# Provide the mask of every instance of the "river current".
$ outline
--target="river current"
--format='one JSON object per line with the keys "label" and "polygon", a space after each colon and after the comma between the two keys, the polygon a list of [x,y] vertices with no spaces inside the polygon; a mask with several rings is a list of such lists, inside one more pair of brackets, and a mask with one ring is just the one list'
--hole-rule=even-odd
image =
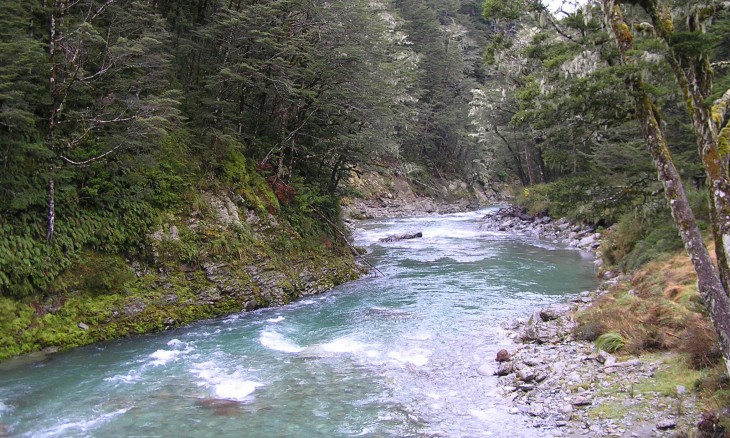
{"label": "river current", "polygon": [[[481,230],[479,220],[485,211],[439,216],[362,221],[355,233],[355,243],[368,249],[368,260],[382,272],[283,307],[239,314],[161,333],[90,346],[52,356],[44,362],[22,365],[13,360],[0,365],[0,420],[13,436],[32,437],[228,437],[484,437],[541,436],[523,416],[511,415],[496,385],[496,377],[480,375],[476,370],[483,365],[495,366],[496,351],[511,345],[500,327],[505,321],[594,286],[595,282],[590,255],[561,245],[527,237]],[[380,244],[382,236],[422,230],[423,238]]]}

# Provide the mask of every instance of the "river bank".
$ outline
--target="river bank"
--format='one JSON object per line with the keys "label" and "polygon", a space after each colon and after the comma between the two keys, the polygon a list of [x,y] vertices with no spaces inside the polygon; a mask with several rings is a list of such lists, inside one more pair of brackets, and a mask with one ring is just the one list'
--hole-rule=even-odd
{"label": "river bank", "polygon": [[610,271],[601,271],[600,251],[601,235],[591,228],[572,224],[564,219],[534,218],[513,207],[509,207],[486,215],[483,226],[489,230],[514,232],[565,244],[586,251],[592,251],[596,256],[595,266],[602,280],[597,289],[582,292],[565,303],[538,310],[528,317],[515,319],[505,324],[505,335],[516,343],[512,350],[499,355],[493,369],[504,397],[511,403],[511,414],[527,416],[541,434],[567,437],[594,436],[638,437],[651,436],[683,436],[695,433],[703,417],[698,396],[693,387],[677,385],[676,369],[680,358],[673,352],[656,352],[638,356],[610,354],[597,348],[593,342],[580,340],[576,334],[578,316],[631,282],[629,278]]}
{"label": "river bank", "polygon": [[625,355],[617,356],[596,349],[593,343],[577,340],[573,333],[576,326],[575,315],[591,305],[584,303],[608,292],[616,283],[608,281],[595,291],[582,293],[568,304],[546,308],[536,312],[528,318],[515,320],[505,326],[509,337],[518,343],[510,354],[510,361],[501,363],[495,372],[504,396],[512,403],[511,413],[530,416],[534,427],[543,431],[548,430],[555,436],[678,436],[691,433],[702,419],[698,398],[691,387],[667,386],[667,374],[671,372],[676,355],[671,353],[656,353],[637,357]]}
{"label": "river bank", "polygon": [[[191,210],[165,215],[159,226],[150,230],[145,240],[145,257],[130,258],[88,250],[80,253],[71,267],[56,279],[48,291],[26,298],[0,297],[0,361],[33,352],[49,354],[99,342],[136,335],[168,330],[202,320],[260,308],[285,305],[297,299],[329,290],[338,285],[359,278],[366,270],[359,264],[342,236],[306,230],[302,232],[302,217],[296,223],[282,214],[274,215],[263,209],[255,209],[242,198],[223,193],[202,193]],[[313,219],[308,219],[307,227],[314,228]]]}

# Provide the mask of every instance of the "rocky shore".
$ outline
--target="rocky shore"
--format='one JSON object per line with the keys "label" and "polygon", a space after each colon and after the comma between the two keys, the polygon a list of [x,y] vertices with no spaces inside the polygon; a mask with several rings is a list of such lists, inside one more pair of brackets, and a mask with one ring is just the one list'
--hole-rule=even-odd
{"label": "rocky shore", "polygon": [[463,199],[452,202],[444,201],[428,197],[415,197],[405,200],[395,197],[386,195],[375,199],[353,199],[343,206],[343,217],[350,219],[364,219],[385,218],[406,217],[421,214],[446,214],[455,213],[478,208],[480,204]]}
{"label": "rocky shore", "polygon": [[[504,327],[508,337],[516,343],[512,351],[500,350],[492,369],[498,377],[498,385],[511,404],[511,414],[527,416],[536,429],[536,436],[577,437],[583,436],[642,437],[688,436],[697,430],[697,425],[702,419],[696,397],[690,388],[677,387],[662,391],[646,389],[656,387],[656,374],[662,371],[672,359],[671,354],[657,354],[645,357],[619,357],[596,349],[593,343],[578,340],[573,332],[577,325],[576,315],[619,284],[620,276],[610,271],[601,276],[602,282],[596,290],[582,292],[568,302],[538,310],[528,317],[508,322]],[[572,224],[565,219],[554,220],[547,217],[532,217],[512,206],[488,214],[484,219],[484,229],[523,234],[545,239],[600,254],[600,234],[589,227]]]}
{"label": "rocky shore", "polygon": [[601,234],[596,232],[594,228],[585,225],[572,223],[567,218],[553,219],[547,216],[533,216],[514,206],[506,206],[495,211],[489,212],[482,219],[482,229],[491,231],[508,232],[520,235],[524,235],[547,240],[556,243],[561,243],[571,247],[593,252],[596,256],[595,265],[597,269],[601,267],[602,263],[599,255]]}

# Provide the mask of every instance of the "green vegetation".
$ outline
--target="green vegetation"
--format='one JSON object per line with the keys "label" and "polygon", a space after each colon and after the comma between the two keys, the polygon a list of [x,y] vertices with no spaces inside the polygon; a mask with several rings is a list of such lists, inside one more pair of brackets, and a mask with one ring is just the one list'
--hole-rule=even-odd
{"label": "green vegetation", "polygon": [[596,396],[605,400],[601,404],[590,411],[589,416],[593,418],[608,419],[628,421],[642,421],[641,414],[647,412],[651,412],[653,405],[658,402],[660,397],[673,402],[676,406],[677,415],[682,415],[682,401],[683,393],[694,390],[696,386],[711,374],[709,370],[697,370],[689,368],[683,358],[669,353],[649,353],[642,356],[643,361],[654,363],[658,365],[653,379],[644,380],[641,384],[628,383],[619,376],[607,380],[606,384],[601,386]]}
{"label": "green vegetation", "polygon": [[622,349],[625,345],[625,341],[621,335],[615,332],[609,332],[601,335],[596,339],[595,344],[597,349],[606,351],[610,353],[614,353]]}
{"label": "green vegetation", "polygon": [[[0,1],[0,245],[0,358],[48,347],[67,347],[169,327],[233,311],[289,302],[305,290],[318,290],[352,277],[356,272],[337,226],[345,181],[364,170],[385,168],[412,183],[415,193],[436,196],[439,179],[460,178],[470,186],[514,185],[515,200],[533,214],[547,214],[592,224],[604,234],[603,257],[607,265],[635,276],[580,317],[579,335],[610,351],[632,354],[658,350],[680,351],[691,369],[714,369],[721,357],[716,332],[707,322],[705,302],[730,283],[727,254],[717,245],[718,273],[700,272],[675,252],[683,247],[695,251],[691,260],[708,260],[700,231],[721,242],[730,208],[723,189],[706,193],[705,186],[727,187],[728,89],[728,12],[722,4],[705,11],[696,0],[681,9],[696,15],[673,21],[654,12],[678,3],[670,0],[620,3],[609,21],[598,1],[555,17],[538,1],[463,0],[303,1],[234,2],[218,0],[64,0]],[[727,383],[707,372],[698,378],[712,399],[727,400]],[[386,180],[372,194],[377,197],[394,189]]]}
{"label": "green vegetation", "polygon": [[[487,0],[483,10],[495,29],[486,57],[492,74],[483,91],[493,141],[504,148],[496,153],[522,187],[515,190],[517,201],[531,213],[567,217],[595,226],[603,234],[602,255],[606,268],[634,275],[631,284],[621,284],[579,317],[578,336],[621,354],[643,354],[655,351],[674,351],[681,358],[657,374],[658,387],[649,389],[669,394],[679,385],[691,387],[730,362],[730,307],[728,299],[730,272],[725,246],[728,223],[727,179],[726,142],[729,128],[727,28],[730,16],[726,5],[710,6],[698,1],[649,0],[640,2],[590,2],[574,11],[552,15],[539,1],[502,2]],[[702,392],[704,400],[726,400],[727,382],[716,382]],[[714,424],[723,423],[727,405],[707,403]],[[612,417],[627,411],[621,406],[608,406],[598,415]],[[677,255],[684,248],[692,258]]]}

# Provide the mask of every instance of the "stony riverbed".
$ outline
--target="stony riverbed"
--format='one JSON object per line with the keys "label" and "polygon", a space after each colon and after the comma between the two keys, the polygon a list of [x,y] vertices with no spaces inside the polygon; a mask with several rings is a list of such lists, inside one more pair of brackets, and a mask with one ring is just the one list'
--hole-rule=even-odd
{"label": "stony riverbed", "polygon": [[[702,416],[692,388],[678,387],[668,395],[650,391],[637,392],[636,387],[651,387],[657,372],[662,370],[672,358],[671,354],[661,354],[638,358],[618,357],[595,349],[593,343],[577,340],[573,333],[576,323],[575,315],[592,304],[599,297],[617,286],[621,279],[617,273],[601,272],[602,283],[596,290],[583,292],[567,303],[542,309],[527,317],[511,321],[505,325],[506,335],[517,343],[513,350],[503,352],[493,364],[485,364],[479,371],[482,375],[497,374],[502,393],[512,403],[511,414],[529,416],[540,435],[572,437],[587,436],[643,437],[652,436],[686,436],[694,431]],[[565,244],[600,255],[600,234],[588,227],[572,224],[565,219],[555,220],[548,217],[535,218],[511,207],[488,213],[483,220],[484,229],[525,234]],[[595,265],[597,270],[602,266],[598,256]]]}

